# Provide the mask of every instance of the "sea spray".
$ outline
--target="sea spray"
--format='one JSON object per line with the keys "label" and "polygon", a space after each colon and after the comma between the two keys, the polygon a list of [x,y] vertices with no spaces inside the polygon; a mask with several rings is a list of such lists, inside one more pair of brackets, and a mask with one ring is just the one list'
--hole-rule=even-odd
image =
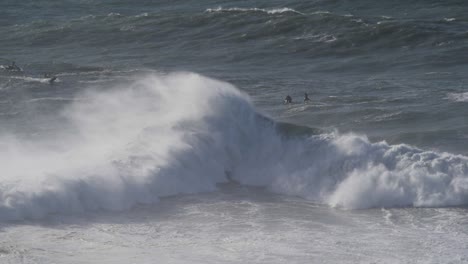
{"label": "sea spray", "polygon": [[17,139],[11,135],[3,135],[0,142],[3,147],[0,160],[3,169],[0,179],[0,219],[40,218],[49,213],[73,213],[89,210],[124,210],[138,203],[152,203],[160,197],[180,193],[190,193],[215,190],[217,182],[225,181],[225,170],[232,166],[230,162],[241,159],[240,152],[226,150],[226,139],[236,136],[249,137],[248,133],[242,133],[242,125],[254,126],[255,113],[247,97],[230,85],[194,74],[174,74],[167,76],[149,76],[129,87],[117,87],[101,92],[91,89],[79,96],[80,100],[69,105],[63,114],[72,124],[73,129],[68,129],[57,139],[59,147],[49,145],[50,139],[32,142]]}
{"label": "sea spray", "polygon": [[129,87],[118,87],[102,90],[90,89],[79,95],[80,100],[72,101],[62,114],[74,127],[60,132],[54,145],[49,145],[50,139],[44,136],[43,140],[28,141],[5,134],[0,139],[2,149],[0,153],[0,220],[9,220],[43,217],[51,213],[75,213],[100,210],[125,210],[137,204],[151,204],[168,195],[214,191],[219,183],[231,180],[247,185],[263,186],[274,192],[300,196],[312,201],[346,209],[403,206],[445,206],[464,205],[468,203],[468,157],[422,150],[406,145],[389,145],[384,142],[371,143],[365,136],[350,134],[288,135],[286,131],[276,129],[275,122],[257,113],[248,96],[230,84],[191,73],[176,73],[167,75],[153,75],[143,78]]}

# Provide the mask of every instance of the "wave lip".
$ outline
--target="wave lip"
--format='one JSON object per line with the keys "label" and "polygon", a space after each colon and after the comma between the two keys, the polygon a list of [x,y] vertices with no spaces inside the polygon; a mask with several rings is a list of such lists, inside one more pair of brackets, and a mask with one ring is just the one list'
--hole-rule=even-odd
{"label": "wave lip", "polygon": [[260,186],[275,192],[299,196],[312,201],[346,209],[379,207],[424,206],[452,206],[468,204],[468,157],[422,150],[406,145],[389,145],[384,142],[371,143],[365,136],[349,134],[288,134],[291,129],[281,129],[281,125],[258,114],[248,96],[230,84],[191,73],[177,73],[166,75],[150,75],[129,86],[117,87],[96,91],[90,90],[78,96],[79,100],[72,100],[62,114],[72,126],[50,138],[36,139],[33,143],[7,134],[0,135],[0,221],[30,218],[41,218],[53,213],[74,213],[103,210],[124,210],[139,204],[151,204],[166,196],[187,193],[196,193],[217,190],[217,184],[231,180],[245,185]]}
{"label": "wave lip", "polygon": [[231,141],[240,140],[250,133],[237,133],[242,124],[252,128],[256,118],[248,97],[230,85],[194,74],[180,74],[165,76],[149,76],[129,87],[116,87],[105,92],[89,91],[79,96],[80,100],[73,101],[62,114],[72,125],[72,129],[65,129],[53,140],[46,138],[32,142],[21,140],[12,135],[0,135],[0,165],[2,169],[0,176],[0,220],[13,220],[29,218],[41,218],[51,213],[75,213],[100,210],[124,210],[138,204],[155,203],[160,197],[182,193],[192,193],[216,190],[216,183],[226,181],[225,171],[234,165],[240,154],[232,149],[237,143]]}
{"label": "wave lip", "polygon": [[213,13],[232,12],[258,12],[270,14],[271,14],[294,13],[303,15],[303,13],[302,13],[290,8],[274,8],[270,9],[254,8],[240,8],[236,7],[230,8],[225,8],[219,7],[217,8],[207,8],[205,12]]}
{"label": "wave lip", "polygon": [[447,96],[448,99],[457,102],[468,102],[468,92],[463,92],[465,93],[449,93]]}

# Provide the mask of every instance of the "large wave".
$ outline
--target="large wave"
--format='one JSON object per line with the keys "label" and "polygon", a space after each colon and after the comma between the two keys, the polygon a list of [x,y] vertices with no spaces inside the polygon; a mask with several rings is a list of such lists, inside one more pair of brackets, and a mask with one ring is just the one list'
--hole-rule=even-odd
{"label": "large wave", "polygon": [[129,87],[119,87],[98,91],[87,91],[63,111],[63,115],[73,124],[73,129],[66,129],[52,140],[47,138],[33,141],[20,140],[11,135],[3,135],[0,139],[0,220],[11,220],[29,218],[40,218],[51,213],[73,213],[98,210],[123,210],[138,204],[156,203],[160,197],[182,193],[193,193],[216,190],[218,183],[234,181],[247,185],[263,186],[280,193],[298,195],[316,202],[349,209],[359,208],[403,206],[441,206],[464,205],[468,203],[468,157],[420,150],[406,145],[389,145],[384,142],[370,143],[366,137],[351,134],[341,135],[337,133],[305,136],[289,136],[277,129],[274,122],[257,113],[248,96],[229,84],[190,73],[177,73],[164,76],[149,76]]}

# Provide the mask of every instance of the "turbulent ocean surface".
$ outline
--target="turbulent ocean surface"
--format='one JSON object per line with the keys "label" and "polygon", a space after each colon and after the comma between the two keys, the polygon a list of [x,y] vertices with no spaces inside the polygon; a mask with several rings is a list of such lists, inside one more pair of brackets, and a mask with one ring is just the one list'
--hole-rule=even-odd
{"label": "turbulent ocean surface", "polygon": [[[93,1],[1,0],[0,13],[0,263],[468,263],[468,2],[459,0],[435,1],[316,0],[312,1],[143,1],[101,0]],[[292,96],[292,104],[282,104],[286,95]],[[308,93],[311,101],[303,103],[303,93]]]}

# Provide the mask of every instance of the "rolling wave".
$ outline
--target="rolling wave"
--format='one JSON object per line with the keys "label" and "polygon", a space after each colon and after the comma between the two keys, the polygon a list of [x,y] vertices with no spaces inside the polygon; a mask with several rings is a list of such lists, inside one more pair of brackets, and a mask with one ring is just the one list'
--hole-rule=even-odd
{"label": "rolling wave", "polygon": [[217,8],[212,8],[206,9],[206,12],[259,12],[269,14],[276,14],[289,13],[304,14],[302,13],[290,8],[274,8],[270,9],[254,8],[239,8],[235,7],[231,8],[225,8],[219,7]]}
{"label": "rolling wave", "polygon": [[[59,45],[78,42],[86,46],[93,46],[108,43],[123,44],[129,39],[137,38],[146,43],[163,40],[171,42],[182,37],[191,41],[207,39],[213,40],[213,33],[228,41],[258,38],[276,39],[278,47],[294,47],[298,45],[297,51],[312,51],[321,54],[322,50],[310,47],[310,42],[321,42],[342,52],[350,52],[361,46],[366,51],[383,48],[420,47],[432,48],[439,46],[458,48],[466,42],[466,35],[463,29],[464,22],[452,18],[416,19],[399,19],[382,16],[360,16],[326,11],[304,12],[289,8],[247,8],[233,7],[229,8],[217,7],[198,12],[164,13],[143,13],[135,15],[128,15],[117,13],[109,13],[105,15],[96,15],[90,14],[83,17],[54,22],[39,20],[20,25],[14,25],[6,28],[4,41],[14,43],[20,42],[30,46]],[[303,40],[305,47],[299,46],[296,40]],[[240,13],[243,17],[242,22],[237,18]],[[283,14],[297,14],[286,16]],[[190,19],[182,19],[188,16]],[[194,26],[197,30],[193,31]]]}
{"label": "rolling wave", "polygon": [[[248,96],[229,84],[191,73],[175,73],[167,75],[151,75],[127,87],[118,87],[98,91],[90,90],[79,96],[83,100],[72,101],[62,114],[72,123],[73,129],[66,129],[52,140],[45,137],[41,140],[29,141],[7,134],[0,135],[0,219],[4,221],[28,218],[41,218],[52,213],[73,213],[102,210],[124,210],[139,204],[151,204],[166,196],[184,193],[194,193],[217,190],[217,183],[233,181],[246,185],[263,186],[274,192],[300,196],[315,202],[346,209],[381,207],[422,206],[452,206],[468,204],[468,157],[431,151],[424,151],[408,145],[390,145],[384,142],[371,143],[366,137],[352,134],[294,132],[298,129],[278,124],[257,113]],[[292,128],[294,135],[287,135]]]}
{"label": "rolling wave", "polygon": [[465,93],[449,93],[447,96],[447,98],[453,101],[458,102],[468,102],[468,92],[463,92]]}

